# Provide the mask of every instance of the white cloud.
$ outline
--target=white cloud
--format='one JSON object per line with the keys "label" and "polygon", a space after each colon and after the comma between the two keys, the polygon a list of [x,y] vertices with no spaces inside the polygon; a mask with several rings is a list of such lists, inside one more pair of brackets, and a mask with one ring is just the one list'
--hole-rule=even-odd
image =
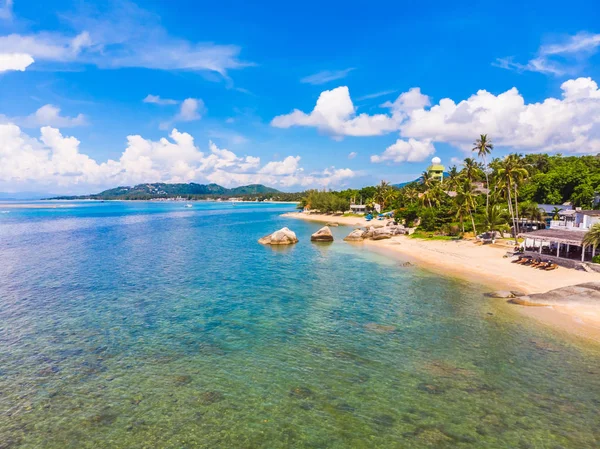
{"label": "white cloud", "polygon": [[387,91],[382,91],[370,94],[364,95],[360,97],[357,98],[357,101],[367,100],[369,99],[373,99],[388,95],[389,95],[398,91],[396,90],[385,90]]}
{"label": "white cloud", "polygon": [[371,162],[377,163],[384,162],[393,162],[397,163],[406,162],[422,162],[435,152],[435,148],[430,140],[420,141],[412,138],[407,141],[399,139],[392,145],[386,148],[386,150],[380,155],[375,155],[371,156]]}
{"label": "white cloud", "polygon": [[422,108],[412,110],[400,126],[401,136],[418,139],[428,139],[438,142],[445,142],[464,149],[470,149],[474,136],[482,133],[490,135],[497,146],[509,147],[518,151],[555,151],[579,153],[595,153],[600,151],[600,92],[596,83],[590,78],[579,78],[564,82],[561,86],[562,98],[547,98],[543,102],[527,104],[515,87],[496,96],[482,89],[467,99],[457,103],[447,97],[429,109]]}
{"label": "white cloud", "polygon": [[355,152],[350,152],[348,155],[348,159],[354,159],[357,155],[359,153]]}
{"label": "white cloud", "polygon": [[14,123],[27,128],[35,128],[43,126],[50,126],[66,128],[71,127],[83,126],[87,124],[87,119],[82,113],[74,117],[65,116],[61,115],[61,109],[51,104],[46,104],[38,109],[36,112],[25,117],[13,117],[11,118],[0,115],[0,123]]}
{"label": "white cloud", "polygon": [[9,188],[13,190],[21,188],[42,187],[59,192],[89,192],[118,185],[129,185],[147,182],[216,182],[227,186],[254,183],[261,183],[276,187],[310,187],[338,185],[355,175],[351,170],[330,168],[321,172],[306,175],[299,165],[300,156],[290,156],[280,161],[272,161],[261,168],[259,156],[239,156],[227,149],[221,148],[209,141],[209,153],[203,153],[195,144],[192,136],[174,129],[170,134],[170,139],[162,138],[157,141],[148,140],[138,135],[127,136],[127,145],[119,159],[99,163],[80,151],[80,142],[76,138],[63,136],[57,128],[43,127],[39,138],[30,137],[14,124],[0,124],[0,188]]}
{"label": "white cloud", "polygon": [[0,53],[0,73],[7,71],[23,71],[35,61],[30,55],[23,53]]}
{"label": "white cloud", "polygon": [[3,4],[0,0],[0,19],[4,19],[8,20],[12,19],[13,14],[12,10],[13,6],[13,0],[4,0]]}
{"label": "white cloud", "polygon": [[315,85],[319,85],[324,84],[328,82],[345,78],[355,68],[348,68],[343,70],[333,71],[325,70],[309,76],[305,77],[301,79],[301,83],[305,83]]}
{"label": "white cloud", "polygon": [[390,110],[387,114],[357,115],[347,87],[343,86],[322,92],[313,111],[308,114],[298,110],[274,118],[271,123],[273,127],[286,128],[294,126],[313,127],[334,137],[351,136],[373,136],[399,130],[401,141],[391,146],[380,155],[375,155],[373,160],[414,160],[424,153],[427,146],[409,149],[404,141],[410,139],[432,143],[443,142],[465,150],[470,150],[474,138],[481,133],[489,134],[497,146],[510,148],[515,151],[535,152],[594,153],[600,152],[600,91],[596,82],[590,78],[578,78],[565,81],[561,86],[562,98],[547,98],[541,102],[527,103],[517,89],[513,88],[497,95],[482,89],[467,99],[457,102],[449,98],[443,98],[433,106],[428,96],[421,93],[420,88],[413,88],[399,95],[395,102],[386,102],[381,106]]}
{"label": "white cloud", "polygon": [[174,105],[179,103],[177,100],[161,98],[160,96],[156,95],[148,94],[143,100],[144,103],[148,103],[162,105]]}
{"label": "white cloud", "polygon": [[259,172],[263,174],[280,175],[290,175],[296,173],[299,169],[298,164],[300,160],[300,156],[292,157],[294,156],[288,156],[282,161],[272,161],[266,164]]}
{"label": "white cloud", "polygon": [[582,32],[567,38],[562,42],[551,44],[541,46],[535,57],[524,64],[513,61],[514,57],[498,58],[493,65],[501,68],[522,71],[530,71],[560,76],[569,73],[576,73],[582,61],[596,52],[600,46],[600,34],[593,34]]}
{"label": "white cloud", "polygon": [[228,70],[239,69],[253,65],[238,58],[241,49],[234,45],[220,45],[208,42],[192,42],[169,35],[161,24],[160,17],[141,8],[128,1],[99,3],[94,7],[85,7],[76,13],[60,15],[62,20],[72,28],[72,32],[42,32],[30,34],[13,34],[0,37],[0,53],[15,52],[29,54],[39,62],[92,64],[107,69],[126,67],[134,67],[163,70],[183,70],[215,72],[226,78]]}
{"label": "white cloud", "polygon": [[200,99],[191,98],[187,98],[181,103],[179,112],[170,120],[160,124],[160,129],[165,130],[172,126],[173,123],[180,122],[188,122],[197,120],[201,119],[201,114],[205,112],[204,102]]}
{"label": "white cloud", "polygon": [[364,113],[357,115],[349,93],[348,87],[342,86],[331,90],[326,90],[321,93],[312,112],[307,114],[297,109],[288,114],[275,117],[271,122],[272,126],[280,128],[287,128],[295,126],[315,127],[323,132],[337,137],[348,136],[371,136],[380,135],[397,129],[398,125],[392,118],[384,114],[378,114],[371,116]]}

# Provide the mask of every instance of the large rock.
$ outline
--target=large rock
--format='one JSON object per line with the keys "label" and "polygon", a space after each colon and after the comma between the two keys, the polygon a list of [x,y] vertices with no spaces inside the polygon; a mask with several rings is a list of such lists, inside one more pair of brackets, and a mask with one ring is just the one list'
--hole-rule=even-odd
{"label": "large rock", "polygon": [[270,245],[286,245],[298,243],[298,239],[295,233],[286,227],[285,227],[277,231],[258,240],[259,244]]}
{"label": "large rock", "polygon": [[374,240],[378,240],[389,239],[392,237],[392,233],[390,229],[385,227],[382,228],[374,229],[372,239]]}
{"label": "large rock", "polygon": [[590,282],[551,290],[545,293],[528,295],[518,298],[514,298],[509,302],[531,306],[549,306],[572,305],[576,305],[595,306],[600,307],[600,282]]}
{"label": "large rock", "polygon": [[355,229],[347,236],[343,239],[344,241],[355,242],[359,242],[363,241],[367,233],[367,232],[361,229]]}
{"label": "large rock", "polygon": [[311,241],[316,242],[332,242],[334,239],[330,229],[328,226],[324,226],[324,227],[320,229],[315,233],[311,235]]}

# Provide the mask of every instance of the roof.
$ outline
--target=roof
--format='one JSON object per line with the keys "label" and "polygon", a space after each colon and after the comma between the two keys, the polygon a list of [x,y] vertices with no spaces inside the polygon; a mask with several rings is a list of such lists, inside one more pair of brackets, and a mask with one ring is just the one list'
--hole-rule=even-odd
{"label": "roof", "polygon": [[572,207],[567,205],[562,205],[542,204],[538,204],[538,208],[542,210],[546,213],[549,214],[553,212],[556,207],[559,211],[565,210],[572,210]]}
{"label": "roof", "polygon": [[600,216],[600,210],[580,210],[576,212],[583,214],[583,215],[594,216]]}
{"label": "roof", "polygon": [[520,233],[518,237],[537,239],[547,241],[572,244],[580,246],[586,233],[585,231],[548,229],[539,230],[525,233]]}

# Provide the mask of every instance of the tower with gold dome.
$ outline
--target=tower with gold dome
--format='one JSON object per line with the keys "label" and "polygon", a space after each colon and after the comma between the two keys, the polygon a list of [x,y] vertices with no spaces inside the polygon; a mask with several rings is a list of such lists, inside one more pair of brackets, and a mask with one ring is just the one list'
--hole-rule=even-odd
{"label": "tower with gold dome", "polygon": [[438,157],[434,157],[431,161],[431,165],[426,169],[431,178],[439,181],[443,180],[445,168],[441,163],[441,159]]}

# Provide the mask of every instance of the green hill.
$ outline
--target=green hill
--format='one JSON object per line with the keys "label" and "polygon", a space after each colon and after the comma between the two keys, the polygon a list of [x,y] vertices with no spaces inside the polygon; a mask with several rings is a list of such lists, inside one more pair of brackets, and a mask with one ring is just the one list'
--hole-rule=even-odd
{"label": "green hill", "polygon": [[190,198],[215,197],[231,197],[253,195],[282,194],[278,190],[258,184],[237,187],[229,189],[216,184],[212,184],[180,183],[176,184],[162,183],[148,183],[146,184],[140,184],[132,187],[126,186],[122,186],[111,189],[95,194],[80,196],[64,196],[51,199],[98,199],[105,200],[126,199],[130,200],[137,199],[169,198],[180,197]]}

